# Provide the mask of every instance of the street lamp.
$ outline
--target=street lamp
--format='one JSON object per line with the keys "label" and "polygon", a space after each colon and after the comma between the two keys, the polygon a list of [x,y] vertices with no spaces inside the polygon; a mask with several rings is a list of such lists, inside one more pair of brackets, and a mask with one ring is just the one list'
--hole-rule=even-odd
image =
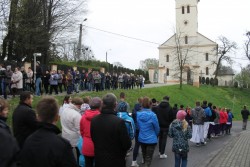
{"label": "street lamp", "polygon": [[34,75],[35,73],[34,77],[34,81],[36,81],[36,57],[41,57],[42,56],[41,53],[35,53],[33,54],[34,58]]}
{"label": "street lamp", "polygon": [[110,49],[106,51],[106,63],[107,63],[108,51],[111,51],[111,49]]}
{"label": "street lamp", "polygon": [[[77,59],[80,60],[82,49],[81,50],[82,40],[82,24],[80,24],[80,28],[79,37],[77,49]],[[83,22],[86,21],[87,21],[87,19],[86,17],[83,21]]]}

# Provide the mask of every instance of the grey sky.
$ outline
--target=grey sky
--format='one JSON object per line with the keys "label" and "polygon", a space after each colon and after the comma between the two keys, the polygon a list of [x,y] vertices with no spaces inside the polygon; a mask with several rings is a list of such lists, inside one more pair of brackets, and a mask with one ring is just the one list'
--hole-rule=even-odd
{"label": "grey sky", "polygon": [[[88,8],[89,12],[87,15],[88,21],[83,23],[87,25],[87,26],[127,36],[141,39],[161,44],[169,38],[174,33],[175,21],[175,0],[92,0],[88,0]],[[243,55],[242,47],[246,30],[250,30],[250,24],[249,20],[250,12],[249,8],[250,4],[250,0],[200,0],[198,7],[198,17],[199,23],[198,28],[200,33],[214,41],[217,41],[218,36],[222,35],[233,41],[237,42],[240,49],[231,57],[236,57],[239,59],[234,59],[235,63],[234,68],[239,69],[239,63],[244,66],[250,61],[242,60],[242,58],[246,59]],[[105,61],[105,54],[108,50],[108,62],[112,63],[118,61],[122,63],[126,67],[134,69],[138,68],[140,60],[143,60],[147,58],[158,58],[158,45],[150,43],[129,39],[100,31],[91,28],[87,28],[83,38],[84,43],[92,48],[95,54],[96,58]]]}

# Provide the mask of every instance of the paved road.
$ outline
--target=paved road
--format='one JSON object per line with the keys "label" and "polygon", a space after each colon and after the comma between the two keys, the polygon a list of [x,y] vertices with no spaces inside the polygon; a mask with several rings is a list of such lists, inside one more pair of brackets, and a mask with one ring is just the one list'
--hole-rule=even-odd
{"label": "paved road", "polygon": [[[239,136],[242,131],[241,128],[241,123],[240,121],[236,121],[234,122],[233,123],[233,127],[231,131],[231,135],[222,136],[217,138],[213,138],[212,141],[208,142],[206,146],[197,147],[192,143],[190,141],[190,151],[188,155],[188,167],[206,167],[216,156],[216,155],[234,139],[238,136]],[[172,139],[168,138],[166,150],[166,154],[168,155],[167,159],[159,159],[158,150],[158,145],[156,148],[154,154],[152,163],[151,167],[173,167],[174,165],[174,155],[172,151],[171,152],[172,143]],[[131,154],[127,159],[127,167],[131,166],[132,158],[132,152]],[[140,153],[137,159],[137,162],[141,162],[141,155]]]}

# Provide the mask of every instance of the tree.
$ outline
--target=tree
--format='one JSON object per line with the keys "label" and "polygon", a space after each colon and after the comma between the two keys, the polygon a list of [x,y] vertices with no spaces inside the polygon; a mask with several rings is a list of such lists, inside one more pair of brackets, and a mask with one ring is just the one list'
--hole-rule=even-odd
{"label": "tree", "polygon": [[241,88],[243,88],[248,87],[246,86],[250,84],[250,65],[246,66],[248,67],[242,68],[241,67],[241,72],[235,76],[235,80],[238,82],[238,86]]}
{"label": "tree", "polygon": [[120,67],[124,67],[121,62],[113,62],[113,66]]}
{"label": "tree", "polygon": [[250,60],[250,31],[247,31],[246,34],[247,40],[245,42],[243,47],[245,52],[246,57]]}
{"label": "tree", "polygon": [[213,62],[216,66],[215,74],[214,79],[216,80],[220,69],[222,66],[222,62],[223,60],[226,61],[226,62],[231,64],[232,63],[232,59],[230,58],[229,54],[233,52],[237,49],[237,44],[234,42],[229,40],[225,37],[224,36],[220,36],[219,39],[219,44],[217,49],[218,51],[218,60],[217,62]]}
{"label": "tree", "polygon": [[140,65],[139,69],[141,69],[145,71],[148,71],[149,68],[158,68],[159,66],[159,60],[158,60],[154,58],[150,58],[140,61]]}

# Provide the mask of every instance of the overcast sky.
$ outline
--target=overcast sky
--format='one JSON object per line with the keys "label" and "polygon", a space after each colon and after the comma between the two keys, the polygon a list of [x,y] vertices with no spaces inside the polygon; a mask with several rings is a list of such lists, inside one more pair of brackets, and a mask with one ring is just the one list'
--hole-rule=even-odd
{"label": "overcast sky", "polygon": [[[88,0],[88,9],[89,11],[87,15],[88,20],[84,23],[87,27],[84,33],[83,40],[85,45],[91,46],[96,58],[102,61],[105,61],[105,53],[108,52],[108,63],[121,62],[125,67],[133,69],[139,68],[140,60],[144,60],[148,58],[159,58],[158,50],[157,47],[168,39],[174,33],[175,23],[175,0]],[[244,56],[242,48],[245,37],[246,30],[250,30],[250,9],[250,0],[200,0],[198,7],[198,28],[199,32],[214,41],[217,41],[219,36],[222,35],[233,41],[237,42],[239,49],[233,57],[237,57],[235,64],[233,65],[234,69],[239,69],[239,63],[244,67],[248,62]],[[145,42],[138,40],[134,40],[97,30],[98,29],[139,39],[145,40],[151,42]]]}

